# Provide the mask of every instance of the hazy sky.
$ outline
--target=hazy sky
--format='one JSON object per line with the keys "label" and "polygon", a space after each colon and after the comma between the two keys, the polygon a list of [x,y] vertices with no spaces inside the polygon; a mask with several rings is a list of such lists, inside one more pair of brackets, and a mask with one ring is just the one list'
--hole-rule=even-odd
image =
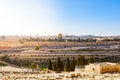
{"label": "hazy sky", "polygon": [[37,35],[35,34],[42,35],[47,35],[51,34],[52,35],[60,33],[66,34],[83,35],[120,35],[120,0],[0,0],[0,35]]}

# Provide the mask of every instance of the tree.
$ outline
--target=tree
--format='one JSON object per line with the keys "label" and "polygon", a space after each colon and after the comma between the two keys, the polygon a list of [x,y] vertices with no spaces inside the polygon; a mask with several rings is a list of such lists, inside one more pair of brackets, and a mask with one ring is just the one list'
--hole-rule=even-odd
{"label": "tree", "polygon": [[84,66],[86,62],[85,57],[86,56],[79,56],[77,60],[77,65],[80,66]]}
{"label": "tree", "polygon": [[56,71],[56,61],[53,65],[53,70]]}
{"label": "tree", "polygon": [[120,52],[120,46],[118,46],[118,52]]}
{"label": "tree", "polygon": [[36,68],[36,65],[33,61],[31,64],[31,68],[34,69]]}
{"label": "tree", "polygon": [[61,61],[59,57],[56,62],[56,72],[59,73],[61,72]]}
{"label": "tree", "polygon": [[82,56],[82,65],[84,66],[86,62],[85,57],[86,56]]}
{"label": "tree", "polygon": [[63,61],[61,61],[60,68],[61,71],[64,71],[64,68]]}
{"label": "tree", "polygon": [[92,55],[89,59],[89,63],[94,63],[94,57]]}
{"label": "tree", "polygon": [[51,59],[48,59],[48,69],[51,70],[52,70],[52,64]]}
{"label": "tree", "polygon": [[80,55],[77,59],[77,66],[80,66],[81,64],[81,60],[82,62],[81,57]]}
{"label": "tree", "polygon": [[77,41],[80,42],[80,38],[79,37]]}
{"label": "tree", "polygon": [[35,49],[35,50],[39,50],[40,48],[40,46],[36,46]]}
{"label": "tree", "polygon": [[67,56],[66,65],[66,71],[70,71],[70,61],[68,57]]}
{"label": "tree", "polygon": [[76,61],[74,57],[73,56],[73,60],[71,62],[71,66],[70,64],[71,70],[71,71],[75,71],[75,69]]}

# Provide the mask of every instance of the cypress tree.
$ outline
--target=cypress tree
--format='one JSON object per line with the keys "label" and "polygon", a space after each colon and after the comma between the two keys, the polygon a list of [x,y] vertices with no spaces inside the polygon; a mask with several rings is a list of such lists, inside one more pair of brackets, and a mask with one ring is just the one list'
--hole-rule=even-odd
{"label": "cypress tree", "polygon": [[90,57],[88,62],[90,63],[94,63],[94,57],[92,56]]}
{"label": "cypress tree", "polygon": [[118,46],[118,52],[120,52],[120,46]]}
{"label": "cypress tree", "polygon": [[56,61],[53,65],[53,70],[56,71]]}
{"label": "cypress tree", "polygon": [[73,60],[71,62],[71,71],[75,71],[75,69],[76,61],[74,57],[73,56]]}
{"label": "cypress tree", "polygon": [[77,66],[81,65],[79,64],[80,62],[80,55],[77,59]]}
{"label": "cypress tree", "polygon": [[85,60],[85,56],[82,56],[82,65],[84,66],[86,62]]}
{"label": "cypress tree", "polygon": [[77,59],[77,64],[78,66],[82,65],[82,56],[79,56]]}
{"label": "cypress tree", "polygon": [[63,71],[64,71],[64,68],[63,61],[61,61],[61,63],[60,67],[61,65],[60,70]]}
{"label": "cypress tree", "polygon": [[48,69],[51,70],[52,70],[52,64],[51,59],[48,59]]}
{"label": "cypress tree", "polygon": [[86,56],[79,56],[77,60],[77,65],[80,66],[84,66],[86,62],[85,57]]}
{"label": "cypress tree", "polygon": [[70,61],[68,57],[67,56],[66,65],[66,71],[70,71]]}
{"label": "cypress tree", "polygon": [[56,62],[56,72],[59,73],[61,72],[61,61],[59,57]]}
{"label": "cypress tree", "polygon": [[79,37],[77,41],[80,42],[80,38]]}

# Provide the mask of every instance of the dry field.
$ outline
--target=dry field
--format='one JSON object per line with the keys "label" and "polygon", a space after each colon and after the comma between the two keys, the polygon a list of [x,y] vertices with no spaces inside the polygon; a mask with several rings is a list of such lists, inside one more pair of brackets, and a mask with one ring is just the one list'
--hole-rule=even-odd
{"label": "dry field", "polygon": [[74,46],[87,45],[102,45],[109,44],[107,45],[112,44],[120,44],[120,42],[24,42],[12,41],[8,41],[4,42],[6,41],[1,41],[0,44],[0,50],[5,49],[10,49],[14,47],[18,47],[21,46],[19,47],[26,46],[39,46],[37,45],[42,46],[66,46],[64,45],[69,46]]}

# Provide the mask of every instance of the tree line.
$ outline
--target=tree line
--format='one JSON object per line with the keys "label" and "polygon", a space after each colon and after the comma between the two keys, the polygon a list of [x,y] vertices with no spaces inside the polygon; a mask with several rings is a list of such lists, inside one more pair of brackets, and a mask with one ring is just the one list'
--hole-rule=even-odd
{"label": "tree line", "polygon": [[[48,59],[48,61],[43,63],[47,63],[47,68],[50,70],[52,70],[58,73],[60,73],[62,71],[69,71],[67,72],[71,71],[75,71],[75,67],[78,66],[78,67],[82,66],[82,67],[90,63],[94,63],[95,60],[93,56],[90,56],[90,58],[85,58],[85,56],[80,56],[76,58],[74,57],[73,56],[71,60],[69,57],[65,57],[67,58],[64,60],[63,60],[59,57],[54,61],[51,60],[53,59]],[[32,62],[34,61],[24,60],[10,60],[8,56],[4,56],[0,58],[2,59],[0,60],[7,62],[11,64],[13,64],[17,66],[28,67],[33,69],[37,69],[38,68],[38,64],[40,66],[38,63]]]}
{"label": "tree line", "polygon": [[74,56],[70,61],[69,57],[67,57],[65,61],[62,61],[60,57],[56,59],[58,60],[54,61],[56,62],[52,62],[51,59],[48,59],[48,69],[51,70],[56,71],[54,72],[60,73],[62,71],[69,71],[67,72],[71,71],[75,71],[75,67],[77,66],[79,66],[77,67],[84,66],[90,63],[94,63],[94,57],[93,56],[89,57],[91,58],[85,59],[85,56],[79,56],[76,60]]}

